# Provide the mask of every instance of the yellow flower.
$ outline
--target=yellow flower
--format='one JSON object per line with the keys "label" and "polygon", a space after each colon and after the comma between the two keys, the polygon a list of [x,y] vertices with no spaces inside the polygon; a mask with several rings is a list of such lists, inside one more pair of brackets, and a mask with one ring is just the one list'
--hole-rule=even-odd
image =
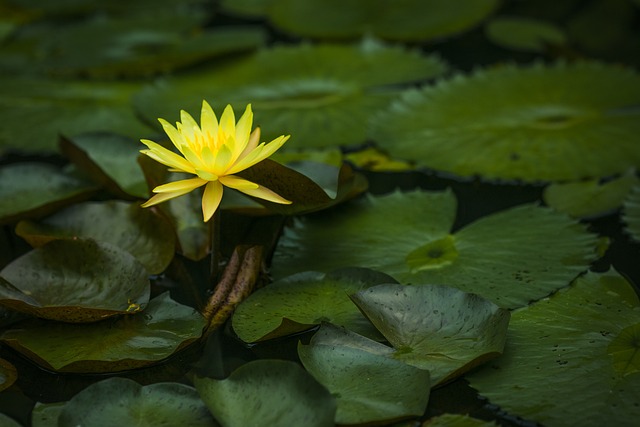
{"label": "yellow flower", "polygon": [[176,128],[163,119],[159,120],[170,139],[181,155],[169,150],[150,140],[140,140],[149,148],[140,152],[169,167],[171,172],[182,172],[195,175],[195,177],[161,185],[153,189],[155,195],[141,206],[148,207],[185,194],[206,184],[202,200],[203,221],[208,221],[219,206],[223,193],[223,186],[235,189],[251,196],[283,204],[292,203],[272,191],[257,184],[234,175],[269,157],[287,141],[289,136],[282,135],[267,144],[259,142],[261,129],[257,128],[251,133],[253,118],[251,105],[247,106],[244,113],[237,123],[231,106],[227,105],[219,121],[208,103],[203,101],[201,113],[201,127],[186,111],[181,111],[181,122],[177,122]]}

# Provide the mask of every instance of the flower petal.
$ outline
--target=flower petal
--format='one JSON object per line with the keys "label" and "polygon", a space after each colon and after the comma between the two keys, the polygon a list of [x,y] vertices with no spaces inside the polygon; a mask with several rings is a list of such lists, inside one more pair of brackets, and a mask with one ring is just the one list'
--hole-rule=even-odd
{"label": "flower petal", "polygon": [[160,118],[157,120],[162,124],[163,129],[174,145],[182,153],[182,146],[186,143],[181,133],[177,129],[164,119]]}
{"label": "flower petal", "polygon": [[258,146],[261,132],[258,126],[250,135],[249,139],[246,145],[243,150],[238,157],[234,159],[234,163],[239,160],[242,159],[252,152]]}
{"label": "flower petal", "polygon": [[209,104],[204,100],[203,100],[201,112],[201,127],[203,135],[207,139],[213,139],[217,137],[218,131],[218,121],[216,116],[213,110]]}
{"label": "flower petal", "polygon": [[195,173],[194,167],[184,158],[173,152],[150,140],[141,140],[141,142],[147,146],[150,150],[141,150],[140,152],[165,165],[175,169],[189,173]]}
{"label": "flower petal", "polygon": [[226,172],[229,167],[231,163],[232,154],[230,150],[225,143],[219,150],[216,154],[216,160],[214,164],[208,166],[217,176],[227,175],[228,173]]}
{"label": "flower petal", "polygon": [[153,193],[181,192],[183,194],[201,186],[207,183],[207,181],[203,179],[199,178],[192,178],[190,179],[180,180],[161,185],[154,188]]}
{"label": "flower petal", "polygon": [[152,206],[183,195],[190,191],[185,191],[183,192],[159,193],[150,198],[150,199],[140,206],[144,208]]}
{"label": "flower petal", "polygon": [[272,155],[276,151],[288,140],[290,136],[280,136],[266,145],[261,144],[245,157],[236,162],[232,167],[227,170],[227,174],[233,174],[246,169],[256,164]]}
{"label": "flower petal", "polygon": [[208,182],[205,188],[202,200],[202,205],[203,217],[205,222],[209,221],[217,209],[219,205],[222,198],[223,192],[223,188],[222,184],[218,181],[211,181],[213,182]]}
{"label": "flower petal", "polygon": [[253,113],[251,108],[251,104],[248,104],[244,113],[238,121],[236,125],[235,136],[236,146],[237,152],[234,151],[234,159],[238,158],[245,148],[248,142],[250,137],[253,120]]}
{"label": "flower petal", "polygon": [[219,177],[221,183],[226,186],[237,190],[241,190],[258,189],[260,186],[257,184],[242,178],[232,175],[228,175]]}
{"label": "flower petal", "polygon": [[227,105],[224,110],[222,114],[220,119],[219,126],[222,130],[225,136],[231,136],[229,135],[235,136],[235,116],[231,105]]}
{"label": "flower petal", "polygon": [[189,145],[195,140],[196,130],[199,131],[199,126],[193,118],[187,111],[181,110],[180,112],[181,122],[181,126],[178,126],[178,128],[181,132],[186,140]]}
{"label": "flower petal", "polygon": [[284,198],[272,191],[262,186],[258,186],[260,187],[256,189],[238,189],[238,190],[250,196],[270,201],[275,203],[284,204],[291,204],[292,202]]}

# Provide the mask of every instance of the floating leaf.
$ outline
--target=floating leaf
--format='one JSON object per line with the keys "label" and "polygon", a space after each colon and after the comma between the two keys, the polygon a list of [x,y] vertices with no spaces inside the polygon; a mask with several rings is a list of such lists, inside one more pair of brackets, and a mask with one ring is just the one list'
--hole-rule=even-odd
{"label": "floating leaf", "polygon": [[509,312],[474,294],[469,294],[450,287],[429,285],[415,286],[405,286],[397,284],[375,286],[361,291],[352,296],[355,303],[395,349],[393,357],[404,362],[429,371],[433,386],[448,381],[502,353],[505,342],[509,317]]}
{"label": "floating leaf", "polygon": [[491,179],[518,179],[526,181],[574,180],[615,175],[640,164],[640,152],[637,148],[637,136],[640,132],[639,110],[636,106],[640,103],[640,76],[630,69],[592,62],[580,62],[573,64],[558,63],[554,65],[506,66],[477,71],[469,76],[458,76],[418,90],[409,90],[384,113],[371,119],[370,137],[393,156],[407,160],[414,160],[423,166],[464,176],[478,175]]}
{"label": "floating leaf", "polygon": [[397,283],[394,279],[384,274],[362,268],[346,268],[326,274],[315,272],[304,272],[284,278],[256,291],[237,307],[232,319],[233,330],[244,342],[253,342],[290,334],[306,330],[323,322],[329,322],[346,327],[366,336],[380,338],[377,332],[348,297],[352,294],[370,286],[385,283]]}
{"label": "floating leaf", "polygon": [[20,218],[28,217],[43,216],[54,211],[60,207],[88,197],[95,190],[94,186],[71,175],[50,164],[38,163],[16,163],[0,166],[0,197],[3,202],[0,208],[0,222],[5,223],[13,222]]}
{"label": "floating leaf", "polygon": [[430,393],[430,380],[429,371],[420,369],[381,355],[348,346],[338,346],[316,343],[313,339],[309,345],[298,344],[298,354],[305,368],[336,397],[337,409],[335,420],[337,424],[356,424],[396,420],[409,416],[421,416],[425,411]]}
{"label": "floating leaf", "polygon": [[138,83],[83,81],[66,81],[61,85],[59,81],[0,76],[0,84],[3,88],[3,95],[0,99],[0,112],[4,120],[4,125],[0,130],[0,149],[11,149],[27,152],[58,152],[58,134],[63,134],[70,137],[89,131],[108,131],[138,138],[149,133],[149,128],[140,123],[130,106],[130,97],[139,87]]}
{"label": "floating leaf", "polygon": [[532,205],[522,205],[481,218],[458,231],[451,233],[456,209],[456,200],[451,192],[432,192],[414,191],[405,193],[397,192],[377,197],[371,196],[351,203],[343,208],[324,215],[298,219],[291,228],[287,228],[275,252],[272,273],[277,278],[306,270],[328,271],[342,267],[356,265],[384,272],[402,283],[413,284],[428,283],[447,284],[468,292],[476,293],[503,307],[511,308],[525,305],[565,286],[595,258],[596,238],[576,222],[550,209]]}
{"label": "floating leaf", "polygon": [[31,427],[58,427],[58,421],[59,415],[67,402],[47,403],[36,402],[31,413]]}
{"label": "floating leaf", "polygon": [[80,135],[71,139],[61,138],[61,149],[77,166],[86,172],[97,182],[116,195],[129,198],[132,196],[142,198],[147,198],[149,194],[144,175],[137,161],[140,151],[140,141],[110,133],[91,133]]}
{"label": "floating leaf", "polygon": [[450,414],[446,413],[436,417],[431,418],[421,425],[424,427],[496,427],[497,423],[482,420],[470,417],[468,415],[454,414]]}
{"label": "floating leaf", "polygon": [[170,223],[163,217],[152,210],[142,208],[136,203],[128,203],[120,201],[108,201],[106,202],[87,202],[71,206],[38,222],[22,221],[16,226],[16,232],[34,247],[38,247],[52,240],[86,238],[110,243],[132,254],[146,269],[149,273],[158,274],[165,270],[173,258],[175,251],[175,233]]}
{"label": "floating leaf", "polygon": [[18,375],[16,368],[10,363],[4,359],[0,359],[0,392],[12,386],[16,380]]}
{"label": "floating leaf", "polygon": [[468,377],[470,384],[504,411],[546,425],[566,425],[567,421],[579,426],[629,425],[629,420],[640,418],[640,383],[638,374],[620,370],[619,357],[608,354],[610,350],[626,340],[625,335],[635,330],[640,316],[640,302],[633,288],[616,271],[601,274],[591,273],[577,280],[572,287],[562,290],[550,297],[513,313],[504,355]]}
{"label": "floating leaf", "polygon": [[0,338],[6,344],[48,369],[63,372],[111,372],[128,370],[151,365],[165,359],[180,349],[199,338],[205,325],[205,320],[195,309],[173,302],[167,292],[150,301],[144,312],[111,320],[87,324],[70,324],[39,321],[21,324],[19,328],[6,331]]}
{"label": "floating leaf", "polygon": [[624,203],[623,219],[627,226],[626,230],[633,240],[640,242],[640,185],[635,185],[628,196]]}
{"label": "floating leaf", "polygon": [[446,71],[446,66],[439,58],[365,39],[362,43],[351,45],[315,45],[283,46],[260,50],[257,54],[242,58],[232,63],[191,73],[187,76],[178,76],[147,87],[135,96],[134,104],[143,116],[156,126],[158,117],[171,118],[178,110],[199,111],[203,98],[209,101],[214,110],[222,110],[228,102],[238,109],[251,103],[255,116],[254,123],[261,125],[262,139],[267,141],[284,134],[293,135],[286,148],[313,148],[362,143],[365,139],[365,125],[371,114],[386,106],[393,95],[399,91],[391,86],[435,77]]}
{"label": "floating leaf", "polygon": [[193,387],[178,383],[157,383],[143,386],[130,379],[114,377],[94,383],[73,397],[60,411],[57,425],[62,427],[83,426],[108,427],[117,425],[122,426],[132,425],[153,427],[163,425],[178,425],[188,427],[213,427],[218,425],[211,415]]}
{"label": "floating leaf", "polygon": [[251,425],[266,425],[276,427],[302,426],[309,427],[333,427],[336,408],[335,401],[328,391],[318,383],[296,363],[280,360],[255,360],[239,367],[227,378],[223,380],[195,377],[194,383],[201,397],[215,418],[226,427],[243,427]]}
{"label": "floating leaf", "polygon": [[23,426],[12,418],[4,414],[0,413],[0,424],[4,427],[21,427]]}
{"label": "floating leaf", "polygon": [[471,28],[490,14],[498,5],[498,0],[458,0],[455,4],[445,0],[407,0],[400,3],[387,0],[271,0],[267,12],[270,19],[276,26],[288,32],[308,37],[323,38],[353,38],[371,34],[385,39],[417,41],[439,39]]}
{"label": "floating leaf", "polygon": [[562,45],[566,43],[566,37],[562,30],[552,23],[539,20],[515,16],[502,16],[492,19],[485,27],[485,35],[494,43],[505,48],[521,51],[545,52],[549,45]]}
{"label": "floating leaf", "polygon": [[603,182],[597,178],[584,181],[561,183],[553,183],[546,187],[543,194],[543,198],[546,204],[557,210],[578,218],[583,217],[589,218],[606,214],[617,209],[622,205],[625,198],[633,186],[640,183],[632,169],[620,177]]}
{"label": "floating leaf", "polygon": [[108,317],[141,310],[149,300],[150,287],[147,271],[132,255],[108,243],[95,241],[91,239],[63,240],[53,241],[40,248],[35,249],[16,259],[0,271],[0,303],[10,308],[44,318],[69,322],[94,322]]}
{"label": "floating leaf", "polygon": [[640,372],[640,322],[623,329],[611,342],[608,347],[607,351],[613,358],[613,365],[615,372],[619,375],[624,376]]}

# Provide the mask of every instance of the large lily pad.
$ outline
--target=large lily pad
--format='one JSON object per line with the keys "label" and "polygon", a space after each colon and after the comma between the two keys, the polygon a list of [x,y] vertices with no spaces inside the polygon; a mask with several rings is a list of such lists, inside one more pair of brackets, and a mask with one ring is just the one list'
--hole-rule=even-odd
{"label": "large lily pad", "polygon": [[0,167],[0,197],[3,202],[0,206],[0,223],[12,222],[20,218],[39,216],[43,216],[63,206],[88,197],[97,188],[92,184],[84,181],[49,164],[28,162],[30,163],[15,163]]}
{"label": "large lily pad", "polygon": [[101,320],[107,317],[138,311],[148,303],[150,288],[147,271],[134,257],[127,252],[108,243],[95,241],[90,239],[52,241],[40,248],[35,249],[16,259],[0,271],[0,303],[10,308],[44,318],[69,322],[91,322]]}
{"label": "large lily pad", "polygon": [[317,382],[296,363],[282,360],[257,360],[243,365],[237,369],[227,378],[223,380],[195,377],[194,383],[201,397],[215,418],[225,427],[243,427],[253,425],[267,425],[277,427],[301,426],[316,427],[333,427],[336,408],[335,400],[324,387]]}
{"label": "large lily pad", "polygon": [[569,284],[595,257],[596,238],[575,221],[550,209],[530,204],[519,206],[484,217],[453,233],[451,229],[455,218],[456,200],[451,191],[439,192],[414,191],[405,193],[397,192],[382,196],[358,200],[331,214],[297,220],[292,228],[287,228],[276,250],[272,267],[274,277],[279,278],[304,270],[328,271],[345,266],[356,265],[381,271],[406,284],[434,283],[451,285],[465,291],[479,294],[501,306],[511,308],[525,305]]}
{"label": "large lily pad", "polygon": [[[636,369],[629,370],[625,367],[635,366],[634,357],[640,350],[637,338],[637,326],[640,318],[640,302],[633,288],[615,271],[601,274],[591,273],[577,280],[574,285],[548,298],[513,313],[504,355],[468,377],[472,386],[493,403],[509,413],[547,425],[565,425],[569,419],[572,424],[581,426],[628,425],[640,416],[640,375]],[[630,332],[636,338],[631,340],[624,338]]]}
{"label": "large lily pad", "polygon": [[158,116],[169,120],[178,110],[198,111],[204,97],[217,111],[230,102],[237,110],[251,103],[255,114],[255,123],[261,125],[263,138],[268,141],[283,134],[293,135],[286,148],[323,147],[363,143],[365,139],[365,125],[370,115],[384,107],[399,90],[391,86],[432,78],[443,73],[447,67],[440,59],[396,46],[390,46],[371,40],[366,40],[361,43],[350,45],[316,45],[282,46],[260,50],[257,54],[220,66],[169,79],[147,87],[135,96],[134,105],[149,122],[157,125]]}
{"label": "large lily pad", "polygon": [[147,198],[149,194],[144,175],[137,161],[140,151],[140,145],[139,141],[116,134],[108,133],[90,133],[80,135],[71,139],[61,138],[61,149],[77,166],[86,172],[97,182],[116,195],[131,198],[131,196],[142,198]]}
{"label": "large lily pad", "polygon": [[[455,3],[445,0],[406,0],[400,3],[392,0],[269,0],[268,16],[275,25],[289,32],[304,36],[322,38],[335,38],[356,37],[372,34],[385,39],[402,40],[432,40],[458,33],[474,26],[490,14],[498,5],[498,0],[459,0]],[[339,10],[339,14],[334,13]]]}
{"label": "large lily pad", "polygon": [[163,217],[152,210],[141,208],[138,204],[119,201],[108,201],[106,202],[87,202],[69,207],[38,222],[22,221],[16,226],[16,233],[22,237],[35,247],[39,247],[52,240],[86,238],[110,243],[132,254],[146,269],[149,273],[158,274],[165,270],[173,258],[175,251],[175,233],[170,223]]}
{"label": "large lily pad", "polygon": [[454,288],[433,285],[411,286],[393,284],[376,286],[359,292],[352,296],[353,300],[395,349],[393,357],[406,363],[430,371],[433,385],[437,385],[459,376],[470,369],[500,355],[504,347],[509,319],[509,312],[476,295],[466,293]]}
{"label": "large lily pad", "polygon": [[114,377],[94,383],[76,395],[62,407],[56,423],[50,424],[62,427],[85,426],[99,427],[126,426],[154,427],[164,425],[191,427],[215,427],[217,424],[194,388],[184,384],[164,382],[143,386],[130,379]]}
{"label": "large lily pad", "polygon": [[430,390],[430,378],[429,371],[417,368],[385,356],[354,347],[325,344],[322,339],[318,343],[313,338],[309,345],[298,344],[298,354],[305,368],[337,398],[336,424],[360,424],[370,422],[385,422],[410,416],[420,416],[425,412]]}
{"label": "large lily pad", "polygon": [[305,272],[293,275],[275,282],[255,292],[237,307],[232,319],[233,330],[245,342],[259,341],[307,330],[325,321],[348,328],[366,336],[379,338],[380,336],[349,298],[350,295],[368,287],[384,283],[397,283],[394,279],[384,274],[367,269],[353,268],[346,268],[325,274],[317,272]]}
{"label": "large lily pad", "polygon": [[624,210],[623,219],[626,224],[626,230],[634,241],[640,242],[640,185],[635,185],[625,201],[624,202]]}
{"label": "large lily pad", "polygon": [[415,160],[423,166],[464,176],[478,175],[492,179],[517,179],[532,181],[576,180],[614,175],[640,165],[640,152],[637,148],[637,136],[640,132],[639,109],[635,107],[640,101],[640,76],[630,69],[592,62],[579,62],[574,64],[558,63],[554,65],[505,66],[479,70],[469,76],[460,75],[419,90],[409,90],[384,113],[371,119],[370,137],[394,156],[408,160]]}
{"label": "large lily pad", "polygon": [[149,135],[150,130],[135,117],[129,100],[133,92],[139,88],[139,84],[127,82],[67,81],[62,84],[58,81],[39,78],[35,79],[15,77],[0,77],[0,84],[3,88],[3,95],[0,99],[0,112],[4,120],[4,125],[0,129],[0,149],[10,149],[27,152],[58,152],[58,135],[63,134],[70,137],[89,131],[101,131],[114,132],[138,138],[142,135]]}
{"label": "large lily pad", "polygon": [[63,372],[114,372],[148,366],[161,361],[200,337],[206,323],[204,319],[195,309],[173,302],[167,292],[150,301],[144,312],[111,320],[89,324],[71,324],[36,321],[21,324],[18,328],[5,331],[0,338],[3,342],[48,369]]}

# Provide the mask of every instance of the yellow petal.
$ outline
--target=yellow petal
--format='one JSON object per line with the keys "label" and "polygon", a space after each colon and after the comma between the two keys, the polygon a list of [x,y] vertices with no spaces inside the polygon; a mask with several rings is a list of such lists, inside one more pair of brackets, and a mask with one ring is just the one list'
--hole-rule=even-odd
{"label": "yellow petal", "polygon": [[227,170],[227,174],[234,174],[250,167],[269,157],[283,145],[288,140],[290,136],[280,136],[266,145],[262,144],[257,147],[245,157],[236,162],[232,167]]}
{"label": "yellow petal", "polygon": [[247,143],[243,150],[240,154],[234,161],[235,162],[245,157],[253,151],[258,146],[261,132],[258,126],[251,134]]}
{"label": "yellow petal", "polygon": [[248,104],[244,113],[238,121],[234,135],[235,139],[237,152],[236,153],[234,149],[234,159],[238,158],[245,148],[249,140],[250,135],[253,122],[253,115],[251,107],[251,104]]}
{"label": "yellow petal", "polygon": [[203,169],[203,170],[207,169],[207,166],[200,157],[200,156],[193,151],[191,147],[185,146],[183,149],[183,153],[187,161],[191,164],[194,169]]}
{"label": "yellow petal", "polygon": [[209,104],[204,100],[203,101],[201,112],[201,127],[203,135],[208,139],[213,139],[217,137],[218,129],[218,121],[216,116],[213,110]]}
{"label": "yellow petal", "polygon": [[275,203],[284,204],[291,204],[292,202],[280,196],[274,192],[262,186],[258,186],[260,187],[256,189],[237,189],[240,191],[250,196],[270,201]]}
{"label": "yellow petal", "polygon": [[257,184],[242,178],[232,175],[228,175],[219,177],[221,183],[226,186],[234,189],[241,190],[258,189],[260,186]]}
{"label": "yellow petal", "polygon": [[162,193],[157,194],[152,197],[147,201],[140,206],[144,208],[152,206],[183,195],[189,192],[187,191],[185,192]]}
{"label": "yellow petal", "polygon": [[214,165],[208,165],[213,171],[215,173],[219,176],[223,175],[227,175],[226,171],[231,163],[232,154],[227,145],[223,145],[220,149],[216,154],[216,160]]}
{"label": "yellow petal", "polygon": [[173,152],[150,140],[141,140],[141,142],[147,146],[150,150],[141,150],[142,153],[161,163],[174,169],[189,173],[195,173],[194,167],[184,158]]}
{"label": "yellow petal", "polygon": [[199,127],[198,125],[190,114],[183,110],[181,110],[180,113],[181,121],[181,125],[179,128],[181,132],[187,141],[188,144],[195,140],[196,130],[199,131]]}
{"label": "yellow petal", "polygon": [[223,187],[218,180],[212,182],[208,182],[205,188],[202,200],[202,205],[203,217],[205,222],[209,221],[217,209],[219,205],[222,198],[223,192]]}
{"label": "yellow petal", "polygon": [[220,119],[219,126],[222,130],[225,136],[235,135],[235,116],[231,105],[227,105],[224,110],[222,114]]}
{"label": "yellow petal", "polygon": [[182,153],[182,146],[186,143],[181,133],[173,126],[164,119],[159,118],[158,121],[162,124],[163,129],[174,145]]}
{"label": "yellow petal", "polygon": [[190,178],[192,179],[181,180],[172,182],[158,186],[152,190],[155,193],[178,192],[182,194],[189,192],[207,183],[207,181],[203,179],[199,178]]}

